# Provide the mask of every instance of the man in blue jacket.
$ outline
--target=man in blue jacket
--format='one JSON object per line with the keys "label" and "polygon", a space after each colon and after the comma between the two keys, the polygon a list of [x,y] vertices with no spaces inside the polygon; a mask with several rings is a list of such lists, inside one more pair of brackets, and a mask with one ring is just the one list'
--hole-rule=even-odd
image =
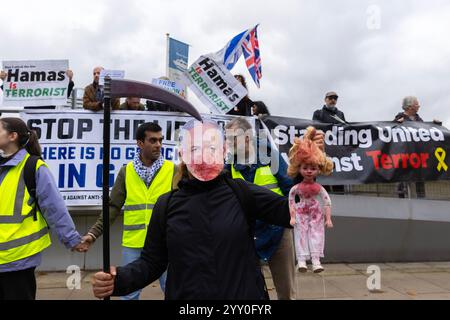
{"label": "man in blue jacket", "polygon": [[[255,140],[250,123],[244,118],[235,118],[229,122],[225,126],[229,148],[229,152],[233,152],[232,164],[226,167],[232,177],[243,179],[247,181],[267,188],[280,195],[287,196],[293,184],[292,180],[287,176],[287,166],[283,159],[279,156],[278,163],[278,169],[275,173],[271,171],[271,164],[262,164],[256,153]],[[268,263],[279,300],[296,300],[295,265],[292,230],[270,224],[257,220],[255,228],[255,243],[258,255],[260,259]]]}

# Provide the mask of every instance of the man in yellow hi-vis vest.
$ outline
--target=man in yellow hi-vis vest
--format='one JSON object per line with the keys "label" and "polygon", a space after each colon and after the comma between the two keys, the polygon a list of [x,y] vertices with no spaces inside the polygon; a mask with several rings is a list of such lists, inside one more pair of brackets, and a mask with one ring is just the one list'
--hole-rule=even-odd
{"label": "man in yellow hi-vis vest", "polygon": [[[176,166],[171,162],[164,159],[161,152],[163,138],[161,127],[155,123],[148,122],[140,125],[136,133],[136,138],[139,149],[133,161],[121,168],[110,194],[110,223],[112,223],[119,214],[122,208],[124,209],[124,217],[122,243],[122,264],[125,265],[138,259],[143,248],[154,205],[161,195],[172,190],[173,180]],[[84,251],[87,251],[92,243],[103,234],[103,220],[101,214],[97,221],[83,238],[85,245]],[[121,298],[125,300],[138,300],[140,294],[140,290]],[[165,273],[160,279],[161,290],[165,291]]]}
{"label": "man in yellow hi-vis vest", "polygon": [[[288,195],[292,184],[292,180],[286,176],[286,167],[280,158],[279,168],[277,173],[272,173],[270,163],[265,165],[260,163],[256,153],[256,149],[254,145],[255,139],[250,123],[244,117],[232,119],[225,127],[227,143],[229,147],[228,150],[233,153],[233,157],[234,161],[227,167],[233,179],[242,179],[266,188],[280,195]],[[292,230],[281,227],[268,224],[257,220],[255,228],[255,245],[257,253],[260,259],[268,263],[270,269],[277,294],[279,300],[296,300],[295,267],[294,252]]]}

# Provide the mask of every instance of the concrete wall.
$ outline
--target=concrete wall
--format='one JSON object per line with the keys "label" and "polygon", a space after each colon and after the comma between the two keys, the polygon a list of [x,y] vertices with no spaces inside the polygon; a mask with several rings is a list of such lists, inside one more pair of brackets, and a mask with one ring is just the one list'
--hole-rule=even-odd
{"label": "concrete wall", "polygon": [[331,262],[395,262],[418,261],[450,261],[450,202],[446,201],[407,199],[380,198],[346,195],[348,196],[332,196],[334,221],[334,228],[327,230],[324,261]]}
{"label": "concrete wall", "polygon": [[[332,211],[334,228],[326,231],[325,257],[323,262],[393,262],[416,261],[450,261],[450,201],[414,200],[342,195],[332,195],[333,207]],[[84,254],[76,253],[65,249],[52,234],[53,245],[44,252],[42,265],[37,269],[46,271],[65,270],[70,265],[77,265],[85,269],[94,270],[102,268],[102,237],[97,241],[88,253]],[[120,216],[111,228],[111,265],[120,265],[122,219]],[[98,212],[92,211],[77,212],[72,213],[76,225],[79,232],[84,233],[95,222]]]}
{"label": "concrete wall", "polygon": [[442,222],[365,218],[343,217],[336,217],[334,223],[335,228],[328,231],[326,237],[324,262],[346,262],[350,263],[367,262],[402,262],[425,261],[450,261],[450,222]]}

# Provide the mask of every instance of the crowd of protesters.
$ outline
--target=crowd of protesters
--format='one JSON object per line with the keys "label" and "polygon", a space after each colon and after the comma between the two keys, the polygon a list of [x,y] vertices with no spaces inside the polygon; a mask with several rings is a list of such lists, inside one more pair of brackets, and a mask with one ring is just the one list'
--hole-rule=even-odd
{"label": "crowd of protesters", "polygon": [[[337,104],[339,96],[335,91],[329,91],[325,95],[323,108],[313,111],[312,120],[323,123],[344,124],[348,124],[343,111],[338,109]],[[84,88],[83,103],[83,108],[87,110],[98,111],[103,110],[103,88],[99,85],[100,73],[105,68],[98,66],[93,69],[93,81]],[[117,98],[112,101],[112,106],[113,110],[156,111],[177,111],[171,107],[156,101],[147,100],[143,105],[139,97],[126,97],[125,103],[120,104],[120,99]],[[236,106],[227,113],[228,115],[243,116],[255,116],[259,118],[267,115],[271,115],[267,106],[263,101],[252,101],[248,94],[238,102]],[[406,96],[401,103],[402,111],[395,115],[393,121],[400,123],[407,121],[423,121],[418,112],[420,105],[417,97],[413,96]],[[73,80],[74,74],[72,70],[67,70],[66,74],[69,80],[67,92],[68,99],[73,91],[75,85]],[[237,74],[233,77],[239,81],[246,90],[248,90],[246,79],[242,74]],[[0,69],[0,80],[5,81],[7,73]],[[54,109],[56,106],[45,106],[37,108]],[[442,125],[442,121],[433,119],[434,124]],[[164,76],[159,79],[169,79]],[[3,85],[1,85],[0,90],[3,90]]]}
{"label": "crowd of protesters", "polygon": [[[161,151],[163,138],[161,127],[154,123],[144,123],[137,130],[136,143],[139,148],[135,158],[121,169],[110,194],[111,222],[124,209],[121,268],[112,267],[110,273],[100,272],[94,275],[93,288],[95,296],[101,298],[116,295],[129,299],[139,299],[140,290],[158,278],[166,299],[264,299],[268,297],[259,261],[268,262],[279,299],[296,299],[295,266],[292,233],[287,195],[294,183],[286,174],[286,163],[279,158],[279,169],[276,173],[270,172],[270,164],[262,164],[255,153],[259,142],[256,136],[246,136],[241,144],[236,143],[240,132],[250,132],[251,124],[243,117],[235,117],[226,124],[227,136],[213,120],[190,121],[182,128],[180,154],[182,161],[178,167],[163,158]],[[16,233],[0,241],[0,299],[34,299],[36,292],[35,268],[40,264],[41,252],[50,245],[47,228],[53,228],[67,248],[80,252],[86,252],[102,234],[104,221],[101,216],[82,238],[76,230],[46,164],[38,158],[34,165],[37,169],[35,195],[26,183],[27,164],[30,158],[40,157],[40,147],[35,133],[20,119],[0,118],[0,169],[0,189],[5,193],[11,193],[9,203],[2,201],[2,209],[8,217],[0,215],[0,227],[4,231],[15,227]],[[342,110],[337,109],[338,93],[331,91],[325,94],[323,108],[314,111],[312,119],[318,122],[344,125],[348,123]],[[100,112],[104,107],[104,93],[99,81],[103,67],[94,67],[93,81],[84,88],[83,109]],[[247,94],[228,114],[238,116],[252,116],[263,118],[271,114],[263,101],[252,101]],[[142,105],[140,97],[126,97],[124,104],[117,98],[112,101],[112,109],[141,111],[146,110],[173,111],[170,107],[151,100]],[[417,97],[410,96],[403,98],[402,111],[392,120],[399,123],[407,121],[423,121],[418,112],[420,105]],[[215,132],[202,145],[200,165],[191,160],[197,156],[197,142],[186,138],[196,128]],[[240,153],[244,154],[244,161],[225,165],[225,144],[229,144],[231,154],[234,158]],[[69,96],[74,86],[72,70],[67,70]],[[315,142],[323,149],[325,136],[319,133]],[[236,79],[247,89],[245,77],[237,74]],[[423,184],[417,184],[418,195],[424,195]],[[35,214],[22,215],[22,211],[29,209]],[[0,79],[5,80],[6,74],[1,70]],[[20,249],[15,243],[26,246],[27,250]],[[205,157],[215,160],[211,166]],[[4,247],[14,253],[6,255]],[[405,186],[400,183],[399,190]]]}

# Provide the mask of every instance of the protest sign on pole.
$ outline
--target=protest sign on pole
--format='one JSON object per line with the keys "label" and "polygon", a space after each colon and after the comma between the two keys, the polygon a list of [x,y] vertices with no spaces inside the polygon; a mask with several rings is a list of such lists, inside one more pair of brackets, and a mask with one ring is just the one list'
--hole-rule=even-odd
{"label": "protest sign on pole", "polygon": [[58,105],[67,105],[68,78],[66,72],[69,66],[68,60],[28,60],[26,61],[4,61],[2,67],[7,75],[3,85],[3,107],[39,106]]}
{"label": "protest sign on pole", "polygon": [[215,114],[225,114],[236,106],[240,100],[247,95],[247,90],[242,85],[227,69],[224,65],[216,62],[207,55],[201,57],[195,61],[183,75],[183,80],[204,104]]}
{"label": "protest sign on pole", "polygon": [[174,93],[184,98],[186,98],[185,86],[184,86],[177,82],[169,80],[161,79],[154,79],[156,78],[152,79],[152,84],[153,84],[160,87],[165,89],[170,92]]}
{"label": "protest sign on pole", "polygon": [[167,59],[166,74],[169,79],[176,82],[181,83],[181,79],[182,75],[187,69],[188,65],[189,45],[180,41],[171,38],[167,34]]}
{"label": "protest sign on pole", "polygon": [[99,77],[99,85],[103,86],[105,77],[108,76],[112,79],[123,79],[125,76],[125,71],[123,70],[102,70]]}

